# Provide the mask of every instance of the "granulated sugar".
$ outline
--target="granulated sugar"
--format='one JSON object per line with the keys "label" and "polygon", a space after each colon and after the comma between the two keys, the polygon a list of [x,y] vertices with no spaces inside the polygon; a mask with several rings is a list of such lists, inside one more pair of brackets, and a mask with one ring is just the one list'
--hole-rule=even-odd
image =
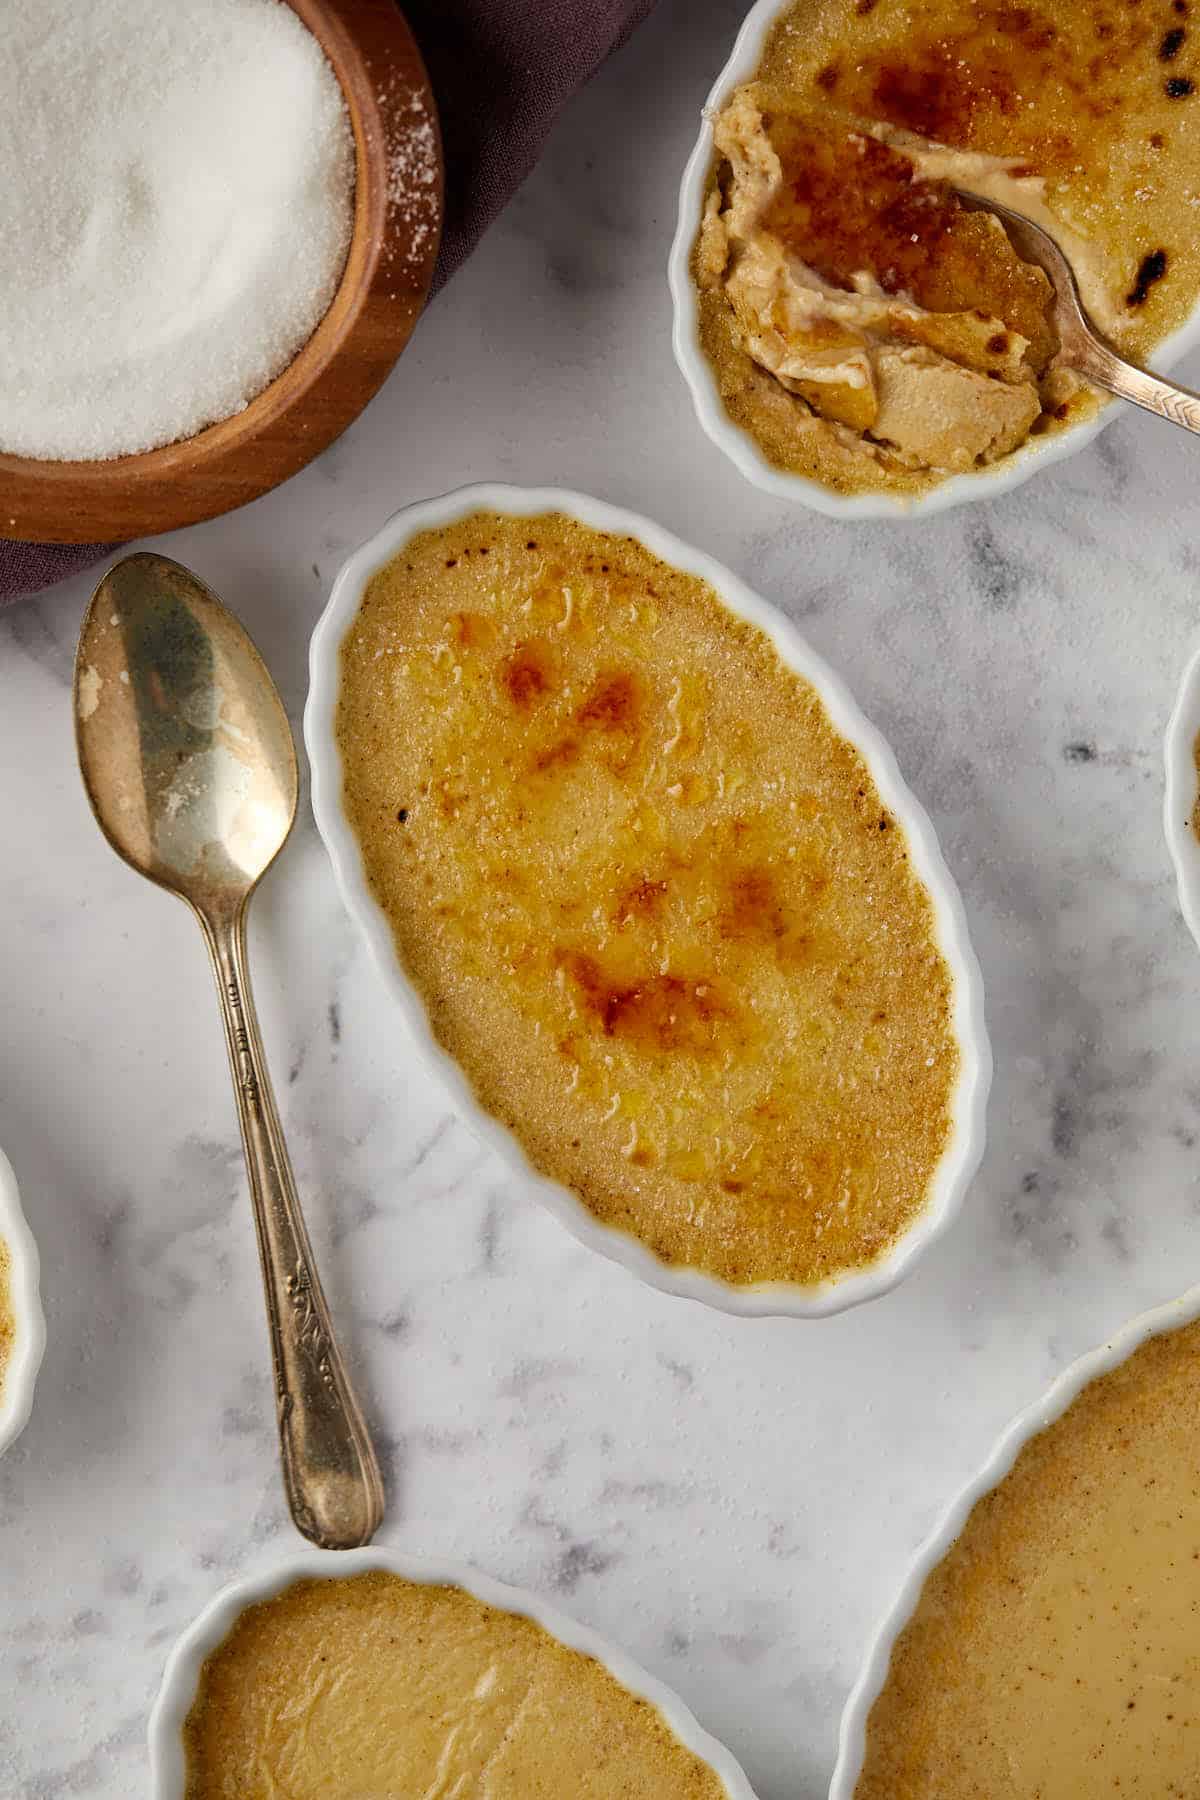
{"label": "granulated sugar", "polygon": [[316,39],[282,0],[0,0],[0,430],[0,450],[41,459],[100,459],[162,446],[238,412],[291,362],[327,311],[340,279],[353,229],[354,140],[340,86]]}

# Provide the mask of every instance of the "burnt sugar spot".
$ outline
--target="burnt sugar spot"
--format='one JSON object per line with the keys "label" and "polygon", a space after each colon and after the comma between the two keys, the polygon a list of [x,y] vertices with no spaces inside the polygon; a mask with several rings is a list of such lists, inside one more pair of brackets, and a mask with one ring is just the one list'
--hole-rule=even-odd
{"label": "burnt sugar spot", "polygon": [[576,714],[576,722],[581,728],[608,733],[636,733],[641,721],[643,697],[639,678],[631,671],[616,670],[599,674]]}
{"label": "burnt sugar spot", "polygon": [[[563,772],[578,764],[584,758],[589,741],[599,744],[601,760],[615,773],[621,774],[629,767],[641,740],[645,698],[641,681],[635,673],[612,669],[597,675],[575,713],[571,725],[535,751],[531,765],[534,773]],[[531,696],[526,705],[534,705],[545,689]]]}
{"label": "burnt sugar spot", "polygon": [[1144,304],[1152,287],[1164,277],[1168,266],[1168,257],[1166,251],[1160,248],[1144,256],[1139,266],[1134,285],[1125,298],[1127,307],[1136,307]]}
{"label": "burnt sugar spot", "polygon": [[[948,57],[943,63],[929,59],[920,68],[903,62],[885,64],[879,73],[874,86],[874,99],[881,115],[892,123],[899,124],[921,136],[955,143],[968,137],[969,121],[977,106],[975,86],[968,71]],[[957,122],[966,119],[967,126]]]}
{"label": "burnt sugar spot", "polygon": [[762,943],[778,942],[788,934],[790,920],[773,873],[765,864],[736,870],[727,879],[725,885],[725,904],[718,918],[719,929],[725,940]]}
{"label": "burnt sugar spot", "polygon": [[736,1025],[736,1010],[713,981],[651,971],[639,979],[607,975],[596,958],[578,951],[563,956],[562,965],[574,982],[584,1008],[606,1037],[618,1039],[646,1052],[698,1056],[715,1053],[724,1038]]}
{"label": "burnt sugar spot", "polygon": [[1173,28],[1165,33],[1159,45],[1158,54],[1160,60],[1167,62],[1174,60],[1186,40],[1186,28],[1181,26]]}
{"label": "burnt sugar spot", "polygon": [[627,924],[637,919],[652,919],[658,917],[668,890],[668,881],[642,875],[621,891],[613,909],[613,920],[619,925]]}
{"label": "burnt sugar spot", "polygon": [[451,643],[458,649],[472,651],[485,649],[494,643],[497,634],[495,626],[483,615],[469,611],[459,611],[451,615],[448,628]]}
{"label": "burnt sugar spot", "polygon": [[837,85],[839,77],[839,70],[836,64],[830,63],[819,70],[815,78],[817,84],[825,93],[832,93]]}
{"label": "burnt sugar spot", "polygon": [[529,640],[516,647],[500,665],[500,681],[512,704],[520,711],[528,712],[553,691],[557,681],[557,660],[550,646],[539,640]]}
{"label": "burnt sugar spot", "polygon": [[1180,99],[1190,96],[1194,91],[1194,82],[1188,77],[1171,77],[1165,84],[1165,91],[1168,97],[1174,99]]}
{"label": "burnt sugar spot", "polygon": [[581,748],[579,739],[570,733],[556,738],[536,751],[532,760],[532,766],[535,772],[542,773],[569,768],[578,761]]}

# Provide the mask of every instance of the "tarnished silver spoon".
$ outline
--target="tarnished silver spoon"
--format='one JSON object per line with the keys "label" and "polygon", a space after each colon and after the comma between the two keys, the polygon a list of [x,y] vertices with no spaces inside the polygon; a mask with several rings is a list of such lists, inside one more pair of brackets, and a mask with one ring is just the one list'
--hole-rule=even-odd
{"label": "tarnished silver spoon", "polygon": [[325,1548],[348,1548],[369,1542],[382,1518],[383,1492],[378,1463],[336,1341],[296,1195],[295,1184],[268,1076],[249,983],[245,929],[248,900],[289,835],[297,807],[298,773],[290,727],[272,678],[242,627],[198,577],[170,559],[144,552],[123,559],[101,580],[82,625],[75,672],[74,703],[79,764],[94,813],[112,848],[135,870],[186,901],[199,921],[216,975],[250,1184],[266,1294],[285,1489],[293,1518],[302,1535]]}
{"label": "tarnished silver spoon", "polygon": [[1039,266],[1048,277],[1054,294],[1053,320],[1060,342],[1058,361],[1104,389],[1193,432],[1200,432],[1200,395],[1128,361],[1101,334],[1084,307],[1071,264],[1053,237],[1026,215],[987,196],[956,186],[954,192],[966,209],[992,212],[1001,223],[1021,260]]}

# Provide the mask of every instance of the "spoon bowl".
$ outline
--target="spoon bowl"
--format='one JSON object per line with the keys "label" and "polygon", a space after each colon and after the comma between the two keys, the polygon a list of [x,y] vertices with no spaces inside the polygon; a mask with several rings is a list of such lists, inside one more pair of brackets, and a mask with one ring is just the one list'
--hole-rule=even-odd
{"label": "spoon bowl", "polygon": [[321,1548],[344,1549],[368,1543],[382,1517],[383,1493],[378,1464],[336,1341],[302,1215],[267,1069],[250,988],[246,941],[246,909],[255,887],[286,842],[297,810],[298,776],[293,739],[278,692],[245,630],[205,585],[181,564],[143,552],[122,560],[101,580],[82,625],[74,691],[77,744],[84,783],[98,822],[114,850],[136,871],[185,900],[200,923],[216,978],[254,1209],[267,1304],[285,1488],[297,1529]]}
{"label": "spoon bowl", "polygon": [[125,558],[104,577],[97,590],[81,641],[76,715],[82,773],[93,809],[113,849],[135,870],[194,904],[209,908],[236,905],[248,896],[284,845],[296,814],[299,773],[288,721],[274,684],[249,638],[207,586],[183,566],[162,556],[143,553]]}

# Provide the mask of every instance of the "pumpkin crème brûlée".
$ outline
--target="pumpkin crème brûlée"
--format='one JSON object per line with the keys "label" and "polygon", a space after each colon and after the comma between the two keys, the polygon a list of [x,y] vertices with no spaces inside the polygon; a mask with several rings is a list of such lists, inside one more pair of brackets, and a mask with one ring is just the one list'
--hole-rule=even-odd
{"label": "pumpkin cr\u00e8me br\u00fbl\u00e9e", "polygon": [[558,1642],[532,1620],[486,1605],[460,1588],[417,1584],[388,1572],[373,1571],[350,1577],[298,1581],[275,1597],[249,1606],[203,1668],[195,1700],[184,1726],[188,1800],[432,1800],[434,1796],[470,1796],[480,1800],[557,1800],[572,1794],[594,1800],[729,1800],[724,1781],[676,1737],[657,1708],[621,1685],[598,1661]]}
{"label": "pumpkin cr\u00e8me br\u00fbl\u00e9e", "polygon": [[813,1287],[878,1261],[923,1211],[949,1140],[960,1055],[953,1024],[954,993],[929,894],[913,870],[905,832],[883,804],[862,754],[835,729],[815,688],[782,661],[768,635],[731,612],[704,581],[665,564],[633,538],[600,533],[566,517],[480,514],[415,537],[371,582],[343,646],[337,725],[347,810],[372,888],[440,1043],[461,1065],[482,1106],[512,1130],[535,1167],[571,1190],[598,1221],[633,1235],[659,1259],[741,1285],[777,1281]]}
{"label": "pumpkin cr\u00e8me br\u00fbl\u00e9e", "polygon": [[1101,397],[1057,361],[1050,286],[1042,271],[1022,262],[996,218],[961,207],[954,184],[1008,203],[1046,226],[1067,251],[1092,316],[1126,354],[1142,359],[1188,316],[1200,292],[1200,126],[1193,108],[1187,0],[1140,0],[1134,5],[1058,0],[1042,8],[945,0],[801,0],[780,14],[754,80],[737,89],[714,121],[715,155],[692,266],[699,292],[700,338],[730,418],[749,433],[770,462],[841,492],[922,493],[952,474],[975,471],[1096,412]]}
{"label": "pumpkin cr\u00e8me br\u00fbl\u00e9e", "polygon": [[956,1542],[928,1577],[911,1619],[893,1648],[889,1673],[869,1716],[865,1759],[854,1800],[1193,1800],[1200,1791],[1200,1481],[1195,1423],[1200,1411],[1200,1324],[1152,1337],[1119,1366],[1088,1384],[1061,1417],[1031,1440],[996,1487],[977,1502]]}

